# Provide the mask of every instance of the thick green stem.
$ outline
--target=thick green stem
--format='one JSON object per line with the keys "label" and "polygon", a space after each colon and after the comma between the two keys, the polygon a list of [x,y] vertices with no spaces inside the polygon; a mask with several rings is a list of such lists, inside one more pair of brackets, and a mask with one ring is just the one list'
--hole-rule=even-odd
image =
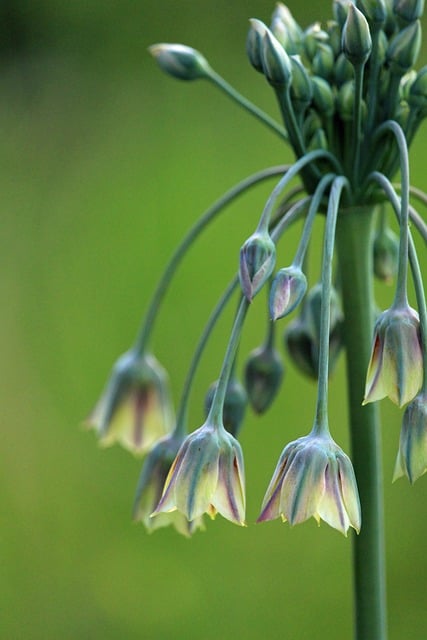
{"label": "thick green stem", "polygon": [[373,209],[363,208],[340,211],[337,228],[337,245],[345,319],[344,324],[344,336],[346,347],[349,413],[350,421],[352,458],[359,489],[362,512],[362,526],[360,534],[353,536],[354,585],[355,595],[355,640],[385,640],[387,636],[386,625],[385,554],[381,450],[379,416],[376,404],[362,405],[367,367],[369,362],[373,329],[372,237]]}

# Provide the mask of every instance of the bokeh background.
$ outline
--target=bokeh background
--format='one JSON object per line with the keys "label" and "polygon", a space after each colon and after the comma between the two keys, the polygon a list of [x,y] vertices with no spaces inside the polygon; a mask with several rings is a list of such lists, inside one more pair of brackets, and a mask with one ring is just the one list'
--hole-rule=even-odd
{"label": "bokeh background", "polygon": [[[219,518],[189,541],[166,529],[151,536],[129,516],[141,462],[118,448],[100,450],[93,435],[79,427],[100,393],[113,360],[130,345],[158,275],[174,246],[195,218],[232,183],[263,167],[292,160],[289,151],[270,133],[206,83],[179,83],[161,73],[145,49],[157,41],[184,42],[204,51],[213,66],[241,91],[273,115],[277,115],[272,92],[248,64],[244,50],[248,17],[268,20],[274,6],[265,0],[208,1],[56,0],[3,0],[0,6],[0,203],[0,288],[2,307],[0,317],[2,460],[0,467],[0,636],[6,640],[71,639],[254,639],[351,638],[351,540],[314,521],[293,529],[278,522],[254,526],[263,494],[284,444],[310,429],[315,398],[314,384],[301,378],[289,361],[282,394],[273,409],[261,420],[249,414],[242,435],[248,481],[248,528],[242,530]],[[152,347],[171,375],[173,396],[177,402],[195,340],[211,307],[236,268],[238,248],[254,226],[271,184],[248,194],[214,225],[190,254],[164,304]],[[402,413],[384,401],[382,405],[383,426],[390,638],[425,639],[427,632],[427,511],[427,479],[420,479],[412,489],[405,480],[391,484]],[[204,358],[192,397],[191,423],[201,425],[203,397],[208,384],[217,377],[232,317],[225,313]],[[331,425],[336,440],[348,451],[343,360],[331,385]],[[262,299],[253,307],[243,339],[242,356],[263,341],[265,329]],[[289,0],[289,6],[302,25],[330,16],[330,2]],[[425,126],[412,149],[412,182],[425,188]],[[283,265],[292,253],[298,236],[293,229],[282,249]],[[381,306],[389,304],[392,289],[378,289]]]}

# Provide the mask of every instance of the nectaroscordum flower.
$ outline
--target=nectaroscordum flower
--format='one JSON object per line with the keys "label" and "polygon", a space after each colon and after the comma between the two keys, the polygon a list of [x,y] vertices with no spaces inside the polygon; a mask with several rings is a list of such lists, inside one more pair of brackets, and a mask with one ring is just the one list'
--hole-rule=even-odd
{"label": "nectaroscordum flower", "polygon": [[411,484],[427,471],[427,392],[421,391],[408,405],[405,410],[400,438],[400,443],[394,473],[394,480],[406,474]]}
{"label": "nectaroscordum flower", "polygon": [[156,518],[160,515],[178,510],[191,522],[207,512],[213,519],[217,512],[227,519],[239,525],[244,525],[245,515],[245,497],[243,456],[239,442],[221,426],[213,426],[207,421],[203,426],[188,436],[184,441],[173,463],[166,480],[162,497],[152,516]]}
{"label": "nectaroscordum flower", "polygon": [[204,529],[202,517],[196,518],[190,522],[181,512],[177,511],[162,513],[155,518],[150,518],[151,514],[156,507],[161,497],[165,481],[173,461],[183,441],[182,436],[172,434],[161,439],[148,454],[144,462],[141,472],[134,502],[133,515],[135,521],[142,521],[149,533],[159,528],[171,525],[180,533],[188,537],[198,528]]}
{"label": "nectaroscordum flower", "polygon": [[281,516],[283,521],[287,521],[292,525],[301,523],[313,516],[319,524],[321,519],[346,535],[350,525],[359,533],[361,522],[361,516],[358,492],[354,472],[350,459],[332,439],[329,435],[316,435],[312,433],[288,444],[283,451],[263,501],[259,522],[275,519]]}
{"label": "nectaroscordum flower", "polygon": [[381,314],[376,322],[371,356],[367,374],[364,404],[378,400],[387,396],[400,407],[412,400],[421,387],[423,374],[423,361],[418,313],[406,304],[405,306],[392,307]]}
{"label": "nectaroscordum flower", "polygon": [[127,449],[137,454],[144,454],[160,438],[170,431],[172,420],[172,412],[167,383],[167,374],[155,358],[148,354],[139,355],[135,350],[130,350],[119,357],[114,366],[108,383],[98,403],[87,421],[88,426],[95,429],[103,446],[108,446],[117,442]]}

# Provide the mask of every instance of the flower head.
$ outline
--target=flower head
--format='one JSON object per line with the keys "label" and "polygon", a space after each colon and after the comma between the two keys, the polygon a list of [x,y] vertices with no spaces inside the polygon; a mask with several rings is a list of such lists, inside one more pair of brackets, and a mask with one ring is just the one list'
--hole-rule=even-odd
{"label": "flower head", "polygon": [[165,481],[173,461],[182,443],[183,438],[172,435],[161,439],[148,454],[141,471],[134,503],[133,514],[134,520],[143,522],[149,533],[159,528],[171,525],[180,533],[188,537],[198,528],[204,529],[202,517],[196,518],[190,523],[180,511],[159,514],[155,519],[150,517],[161,497]]}
{"label": "flower head", "polygon": [[361,521],[360,506],[356,482],[351,461],[330,436],[319,436],[310,434],[287,445],[282,453],[264,499],[258,522],[275,519],[280,516],[292,525],[301,523],[313,516],[318,523],[321,519],[346,535],[349,526],[359,532]]}
{"label": "flower head", "polygon": [[180,511],[190,522],[207,512],[213,519],[217,512],[227,519],[237,524],[244,525],[245,511],[244,468],[242,450],[237,440],[222,427],[215,427],[206,422],[203,426],[188,436],[184,441],[173,463],[166,480],[162,497],[152,516],[157,518],[159,514],[172,512],[176,510]]}
{"label": "flower head", "polygon": [[407,305],[403,307],[392,307],[380,315],[375,325],[374,338],[370,362],[368,368],[365,392],[364,404],[378,400],[387,396],[396,404],[401,407],[414,398],[422,384],[423,361],[418,313]]}
{"label": "flower head", "polygon": [[138,454],[145,453],[155,442],[169,431],[172,423],[172,409],[167,384],[167,374],[154,357],[148,354],[140,355],[131,350],[119,357],[114,366],[108,383],[98,403],[86,423],[97,431],[102,445],[107,446],[117,442],[127,449]]}
{"label": "flower head", "polygon": [[427,471],[427,396],[425,392],[420,392],[408,405],[405,410],[400,438],[400,443],[394,473],[394,480],[406,474],[411,484]]}

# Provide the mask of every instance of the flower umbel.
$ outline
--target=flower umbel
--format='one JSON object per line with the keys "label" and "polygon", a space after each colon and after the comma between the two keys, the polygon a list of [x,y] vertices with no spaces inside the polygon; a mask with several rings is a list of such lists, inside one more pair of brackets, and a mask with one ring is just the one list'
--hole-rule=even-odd
{"label": "flower umbel", "polygon": [[364,404],[379,400],[387,396],[400,407],[412,400],[420,389],[423,377],[423,362],[418,313],[407,305],[403,307],[392,307],[381,314],[378,319],[375,326],[372,352],[367,374]]}
{"label": "flower umbel", "polygon": [[198,528],[204,529],[202,517],[196,518],[190,523],[181,512],[177,511],[159,514],[156,518],[149,517],[160,500],[166,479],[173,461],[183,441],[182,436],[172,435],[161,439],[148,454],[141,471],[134,503],[133,514],[134,520],[142,521],[149,533],[159,528],[171,525],[180,533],[188,537]]}
{"label": "flower umbel", "polygon": [[168,389],[166,372],[152,355],[146,354],[140,355],[131,349],[118,358],[114,366],[108,383],[94,410],[87,420],[88,426],[95,429],[103,446],[109,446],[117,442],[127,449],[137,454],[143,454],[152,446],[155,441],[163,436],[170,430],[172,422],[172,409]]}
{"label": "flower umbel", "polygon": [[361,522],[361,516],[358,492],[353,469],[350,459],[332,439],[329,435],[317,435],[309,434],[287,445],[283,451],[263,501],[261,513],[257,522],[275,519],[281,516],[283,521],[287,521],[292,525],[301,523],[313,516],[319,524],[321,519],[346,535],[350,525],[359,533]]}
{"label": "flower umbel", "polygon": [[162,497],[152,516],[156,518],[160,514],[179,510],[190,522],[207,512],[213,519],[218,512],[228,520],[240,525],[245,525],[245,489],[243,456],[239,442],[222,427],[213,426],[207,422],[185,439],[173,463],[166,480]]}

